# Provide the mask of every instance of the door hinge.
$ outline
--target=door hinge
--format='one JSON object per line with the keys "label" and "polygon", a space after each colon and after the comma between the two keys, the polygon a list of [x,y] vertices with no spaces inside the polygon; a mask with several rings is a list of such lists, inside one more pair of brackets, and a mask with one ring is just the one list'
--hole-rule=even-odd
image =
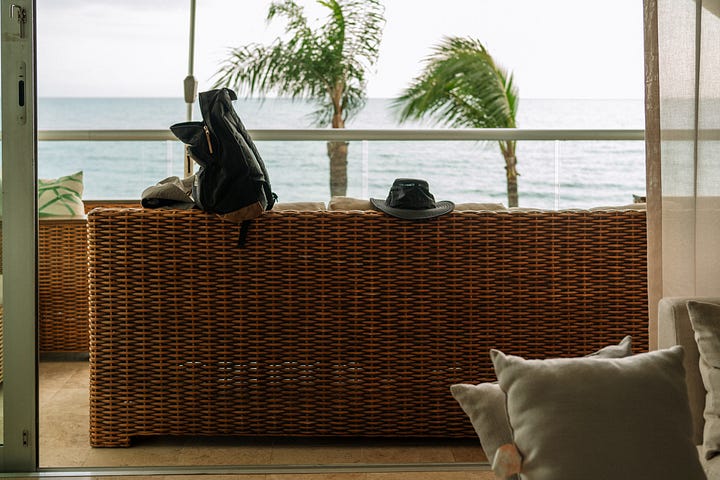
{"label": "door hinge", "polygon": [[29,441],[29,431],[27,430],[23,430],[22,435],[22,443],[23,447],[28,447],[30,442]]}

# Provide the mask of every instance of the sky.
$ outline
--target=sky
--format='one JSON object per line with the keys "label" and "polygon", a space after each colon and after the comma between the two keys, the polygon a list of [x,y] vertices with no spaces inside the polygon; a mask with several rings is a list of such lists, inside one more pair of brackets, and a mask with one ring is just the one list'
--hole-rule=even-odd
{"label": "sky", "polygon": [[[369,76],[367,90],[369,97],[388,98],[398,96],[421,71],[425,59],[444,36],[469,36],[481,41],[499,64],[514,74],[521,98],[643,98],[643,23],[642,0],[400,0],[384,0],[386,23],[377,64]],[[43,97],[182,97],[182,80],[188,74],[188,51],[190,20],[190,0],[37,0],[38,96]],[[284,31],[282,21],[265,22],[269,0],[197,0],[194,70],[201,91],[211,89],[214,74],[231,48],[250,43],[269,43]],[[325,15],[315,0],[297,0],[312,18]]]}

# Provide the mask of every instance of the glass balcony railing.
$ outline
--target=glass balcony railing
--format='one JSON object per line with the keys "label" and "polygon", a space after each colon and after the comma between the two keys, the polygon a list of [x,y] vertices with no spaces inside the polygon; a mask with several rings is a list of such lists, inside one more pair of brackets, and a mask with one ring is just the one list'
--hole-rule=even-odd
{"label": "glass balcony railing", "polygon": [[[300,201],[327,201],[329,197],[329,172],[326,141],[350,141],[348,161],[348,196],[362,198],[385,197],[394,178],[411,176],[427,179],[436,198],[464,202],[507,203],[504,161],[497,144],[498,140],[517,140],[520,207],[556,209],[628,204],[633,202],[633,196],[645,196],[644,130],[412,129],[312,129],[274,130],[249,130],[267,166],[273,187],[281,202]],[[49,178],[84,170],[86,199],[138,199],[143,189],[168,176],[183,174],[183,145],[167,130],[43,130],[38,132],[39,177]]]}

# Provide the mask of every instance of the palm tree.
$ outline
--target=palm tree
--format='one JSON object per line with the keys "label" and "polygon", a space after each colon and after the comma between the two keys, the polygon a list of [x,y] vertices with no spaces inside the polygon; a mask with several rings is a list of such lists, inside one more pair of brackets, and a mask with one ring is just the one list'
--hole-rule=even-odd
{"label": "palm tree", "polygon": [[[429,117],[439,123],[458,128],[515,128],[518,103],[518,91],[513,82],[513,77],[495,63],[492,57],[479,41],[468,38],[446,37],[434,50],[427,60],[423,71],[393,104],[400,109],[401,121]],[[516,141],[512,140],[500,140],[499,146],[505,161],[508,201],[509,206],[518,206]]]}
{"label": "palm tree", "polygon": [[[366,74],[377,60],[384,22],[384,9],[379,0],[316,0],[319,5],[328,9],[328,18],[313,30],[301,6],[294,0],[280,0],[270,5],[267,17],[268,22],[277,17],[285,17],[287,39],[278,39],[270,45],[251,44],[234,49],[216,74],[218,78],[215,87],[223,86],[246,92],[247,96],[272,92],[296,99],[308,99],[315,102],[318,108],[313,115],[315,125],[321,127],[344,128],[347,120],[364,106],[366,99]],[[346,195],[348,142],[329,141],[326,146],[330,164],[330,195]]]}

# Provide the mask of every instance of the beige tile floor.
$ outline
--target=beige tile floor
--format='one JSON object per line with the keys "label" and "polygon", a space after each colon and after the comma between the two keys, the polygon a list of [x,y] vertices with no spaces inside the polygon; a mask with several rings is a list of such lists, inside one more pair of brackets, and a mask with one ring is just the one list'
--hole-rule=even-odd
{"label": "beige tile floor", "polygon": [[[41,468],[91,469],[97,467],[157,467],[237,465],[418,464],[442,464],[487,462],[476,440],[390,441],[327,440],[253,439],[228,437],[216,438],[180,437],[137,439],[130,448],[92,449],[88,442],[88,364],[84,361],[42,361],[39,368],[40,374],[39,418],[40,426],[39,464]],[[467,471],[376,473],[240,475],[242,479],[281,479],[297,478],[302,480],[323,479],[327,480],[446,479],[481,480],[494,478],[492,472],[469,469]],[[238,478],[225,475],[216,475],[217,479]]]}

